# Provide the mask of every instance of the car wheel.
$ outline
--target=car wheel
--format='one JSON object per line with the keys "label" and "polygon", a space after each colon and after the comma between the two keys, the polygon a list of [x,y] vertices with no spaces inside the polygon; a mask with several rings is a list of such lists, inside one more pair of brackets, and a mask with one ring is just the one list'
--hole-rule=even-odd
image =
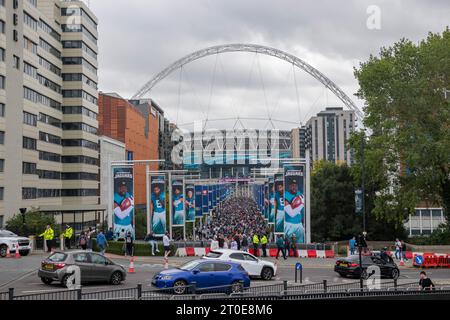
{"label": "car wheel", "polygon": [[392,269],[391,273],[391,277],[393,280],[397,280],[399,277],[400,273],[398,269],[394,268],[395,269]]}
{"label": "car wheel", "polygon": [[117,271],[115,272],[111,275],[110,283],[113,285],[118,285],[120,284],[122,280],[122,276],[121,272]]}
{"label": "car wheel", "polygon": [[0,257],[5,258],[7,254],[7,247],[6,245],[2,245],[1,247],[0,245]]}
{"label": "car wheel", "polygon": [[53,282],[53,280],[49,278],[42,277],[41,280],[44,284],[49,285]]}
{"label": "car wheel", "polygon": [[231,288],[231,293],[242,293],[243,291],[243,284],[241,283],[242,282],[236,281],[232,283]]}
{"label": "car wheel", "polygon": [[62,279],[61,283],[64,287],[69,288],[69,280],[71,276],[72,275],[66,274],[68,275],[65,275]]}
{"label": "car wheel", "polygon": [[266,281],[268,281],[272,279],[273,275],[273,271],[272,269],[268,267],[264,267],[262,270],[261,274],[261,278]]}
{"label": "car wheel", "polygon": [[185,293],[187,289],[187,287],[186,289],[187,283],[183,280],[178,280],[174,283],[173,288],[173,292],[178,295],[181,295]]}

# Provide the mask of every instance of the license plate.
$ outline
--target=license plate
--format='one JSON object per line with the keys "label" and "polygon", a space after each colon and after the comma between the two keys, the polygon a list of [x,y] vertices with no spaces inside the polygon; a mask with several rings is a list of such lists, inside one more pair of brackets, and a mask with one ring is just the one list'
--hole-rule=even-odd
{"label": "license plate", "polygon": [[348,264],[344,263],[341,263],[340,266],[343,267],[348,267]]}
{"label": "license plate", "polygon": [[53,265],[51,264],[44,264],[43,267],[44,270],[53,271]]}

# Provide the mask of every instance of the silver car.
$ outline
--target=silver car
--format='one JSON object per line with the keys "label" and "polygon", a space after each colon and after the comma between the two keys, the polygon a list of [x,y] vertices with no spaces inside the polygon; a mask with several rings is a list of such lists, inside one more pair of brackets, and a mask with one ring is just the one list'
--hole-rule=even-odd
{"label": "silver car", "polygon": [[124,267],[97,253],[84,251],[75,251],[67,252],[57,251],[41,262],[41,264],[38,275],[43,283],[50,284],[55,281],[60,283],[64,286],[68,287],[68,282],[73,272],[67,269],[71,266],[78,266],[80,269],[82,283],[97,282],[105,282],[117,285],[126,279],[126,271]]}

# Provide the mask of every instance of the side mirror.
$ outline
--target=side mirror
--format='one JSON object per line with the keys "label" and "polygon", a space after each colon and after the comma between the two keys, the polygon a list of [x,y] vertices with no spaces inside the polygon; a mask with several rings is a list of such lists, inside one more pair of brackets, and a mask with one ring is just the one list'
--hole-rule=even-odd
{"label": "side mirror", "polygon": [[196,269],[191,272],[195,275],[199,273],[200,271],[201,270]]}

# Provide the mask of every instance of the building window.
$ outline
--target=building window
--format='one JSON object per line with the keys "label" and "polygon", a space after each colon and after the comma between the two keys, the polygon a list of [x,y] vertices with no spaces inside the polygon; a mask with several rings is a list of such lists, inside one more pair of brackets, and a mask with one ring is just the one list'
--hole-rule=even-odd
{"label": "building window", "polygon": [[39,56],[39,64],[46,69],[50,71],[58,76],[61,76],[61,69],[56,66],[47,60]]}
{"label": "building window", "polygon": [[0,104],[0,117],[5,117],[5,104],[1,103]]}
{"label": "building window", "polygon": [[61,190],[59,189],[39,189],[38,192],[38,198],[56,198],[61,197]]}
{"label": "building window", "polygon": [[37,68],[36,68],[30,64],[24,61],[24,73],[35,79],[37,79],[38,75],[37,74]]}
{"label": "building window", "polygon": [[69,173],[63,173],[62,175],[62,179],[65,180],[78,180],[95,181],[99,181],[99,175],[94,173],[80,172],[71,172]]}
{"label": "building window", "polygon": [[84,123],[63,123],[62,125],[62,129],[65,130],[69,131],[72,130],[79,130],[94,134],[97,134],[97,128],[91,126]]}
{"label": "building window", "polygon": [[40,179],[57,180],[61,180],[61,172],[53,171],[41,170],[37,170],[37,171],[39,178]]}
{"label": "building window", "polygon": [[20,58],[18,56],[14,55],[13,56],[13,68],[14,68],[19,70],[20,68]]}
{"label": "building window", "polygon": [[36,19],[35,19],[26,12],[24,12],[24,20],[25,24],[35,31],[37,31],[37,27],[38,23]]}
{"label": "building window", "polygon": [[0,76],[0,89],[5,89],[5,84],[6,80],[5,76],[1,75]]}
{"label": "building window", "polygon": [[55,162],[60,163],[61,161],[61,155],[49,152],[41,151],[39,151],[39,159],[45,161]]}
{"label": "building window", "polygon": [[86,164],[95,166],[99,166],[99,159],[86,156],[63,156],[62,159],[62,163],[69,163]]}
{"label": "building window", "polygon": [[55,39],[56,41],[60,42],[61,40],[61,35],[50,26],[42,20],[40,20],[39,23],[40,28],[45,32]]}
{"label": "building window", "polygon": [[35,7],[37,7],[37,1],[39,0],[28,0],[29,3]]}
{"label": "building window", "polygon": [[30,200],[37,199],[37,189],[35,188],[22,188],[22,199],[25,200]]}
{"label": "building window", "polygon": [[37,148],[37,143],[36,139],[31,138],[27,137],[23,137],[23,148],[26,149],[35,151]]}
{"label": "building window", "polygon": [[25,49],[33,53],[33,54],[37,54],[37,44],[32,41],[26,37],[24,37],[24,49]]}
{"label": "building window", "polygon": [[63,189],[61,193],[62,197],[88,197],[99,196],[99,194],[98,189]]}
{"label": "building window", "polygon": [[61,128],[61,120],[58,119],[47,115],[42,113],[40,113],[39,116],[39,122],[40,122],[51,125],[58,128]]}
{"label": "building window", "polygon": [[64,106],[63,109],[63,113],[66,114],[82,114],[94,119],[97,119],[97,114],[94,112],[82,106]]}
{"label": "building window", "polygon": [[82,98],[94,104],[97,104],[97,98],[88,93],[83,90],[63,90],[62,94],[64,98]]}
{"label": "building window", "polygon": [[28,125],[36,127],[37,125],[37,116],[35,115],[24,111],[23,114],[23,123]]}
{"label": "building window", "polygon": [[38,74],[37,77],[39,81],[40,84],[47,88],[60,94],[61,92],[61,86],[50,80],[42,76],[43,75]]}
{"label": "building window", "polygon": [[[0,187],[0,201],[3,201],[4,199],[4,187]],[[3,216],[0,216],[0,228],[4,227],[3,226]]]}
{"label": "building window", "polygon": [[36,175],[37,173],[37,165],[34,163],[23,162],[23,174],[32,175]]}
{"label": "building window", "polygon": [[0,47],[0,61],[5,61],[5,49]]}
{"label": "building window", "polygon": [[61,52],[47,42],[41,38],[40,39],[40,47],[51,54],[55,56],[56,58],[61,59]]}
{"label": "building window", "polygon": [[62,141],[62,145],[65,147],[83,147],[91,149],[98,151],[99,149],[99,144],[91,141],[80,139],[65,139],[63,140]]}
{"label": "building window", "polygon": [[4,159],[0,159],[0,173],[3,173],[4,171],[4,167],[5,161]]}
{"label": "building window", "polygon": [[0,131],[0,145],[4,145],[5,137],[5,133],[4,131]]}
{"label": "building window", "polygon": [[0,33],[3,33],[4,35],[5,31],[5,21],[1,20],[0,21]]}
{"label": "building window", "polygon": [[61,145],[61,138],[57,136],[44,132],[40,131],[42,132],[39,132],[39,137],[40,141],[58,145]]}

